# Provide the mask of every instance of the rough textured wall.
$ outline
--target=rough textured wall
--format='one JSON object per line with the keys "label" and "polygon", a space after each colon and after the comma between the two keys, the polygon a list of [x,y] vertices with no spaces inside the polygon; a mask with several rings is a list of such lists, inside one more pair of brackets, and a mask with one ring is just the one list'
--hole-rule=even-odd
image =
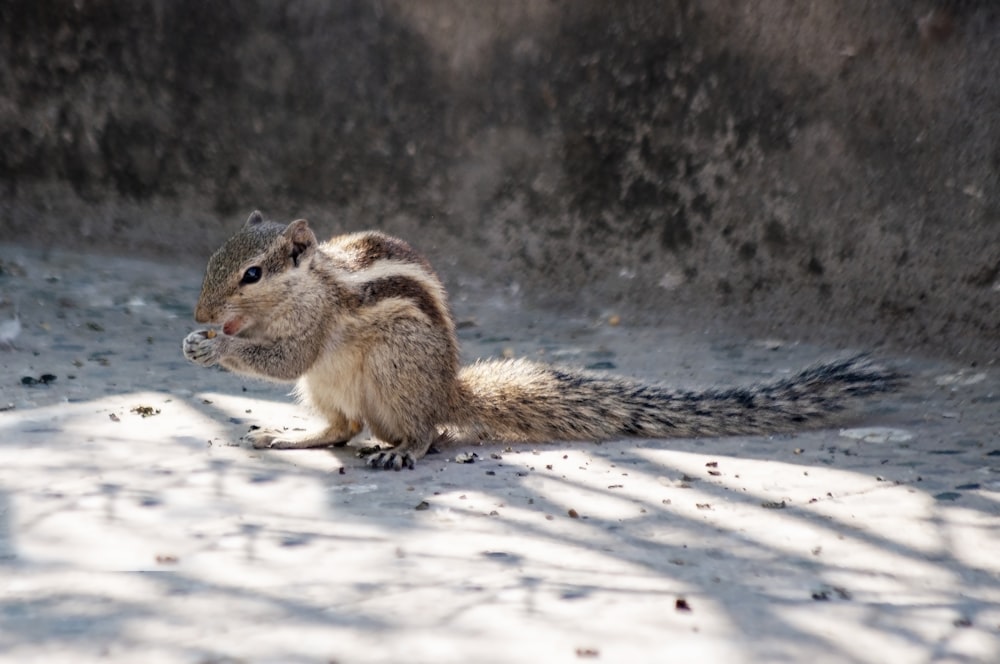
{"label": "rough textured wall", "polygon": [[5,240],[163,253],[199,261],[256,206],[278,220],[306,216],[324,233],[375,226],[406,236],[431,256],[453,286],[481,279],[499,291],[514,287],[533,298],[596,311],[613,305],[643,318],[748,321],[756,333],[804,333],[866,344],[884,341],[995,361],[1000,352],[1000,9],[991,1],[804,3],[784,0],[673,2],[394,0],[47,2],[11,0],[0,5],[0,235]]}

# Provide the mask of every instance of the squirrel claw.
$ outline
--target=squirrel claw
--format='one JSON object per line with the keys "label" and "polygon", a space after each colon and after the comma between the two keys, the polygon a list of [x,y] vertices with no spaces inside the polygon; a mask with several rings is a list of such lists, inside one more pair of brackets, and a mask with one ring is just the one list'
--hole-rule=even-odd
{"label": "squirrel claw", "polygon": [[277,450],[292,449],[298,449],[321,446],[309,439],[297,439],[284,436],[283,432],[275,429],[256,429],[245,434],[244,439],[250,442],[253,449],[273,449]]}
{"label": "squirrel claw", "polygon": [[333,446],[343,446],[350,440],[350,436],[344,437],[343,433],[329,429],[317,434],[301,436],[291,436],[280,430],[272,429],[255,429],[242,436],[256,449],[265,449],[284,450],[322,448]]}
{"label": "squirrel claw", "polygon": [[183,354],[191,362],[204,366],[211,366],[217,362],[219,354],[218,344],[219,342],[217,337],[207,337],[207,330],[201,330],[190,333],[186,336],[182,345]]}
{"label": "squirrel claw", "polygon": [[380,468],[386,470],[392,470],[399,471],[404,467],[412,470],[414,468],[416,459],[410,452],[398,452],[391,450],[385,450],[369,455],[365,460],[367,465],[373,468]]}
{"label": "squirrel claw", "polygon": [[250,442],[253,448],[258,449],[264,449],[271,448],[278,436],[278,432],[267,430],[256,430],[246,434],[244,438]]}

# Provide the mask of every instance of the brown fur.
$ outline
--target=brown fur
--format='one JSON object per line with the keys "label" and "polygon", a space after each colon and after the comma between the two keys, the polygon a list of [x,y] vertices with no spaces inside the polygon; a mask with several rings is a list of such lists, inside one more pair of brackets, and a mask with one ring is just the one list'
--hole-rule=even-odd
{"label": "brown fur", "polygon": [[[374,232],[340,236],[320,245],[304,219],[285,226],[265,222],[258,211],[210,259],[195,314],[197,322],[221,325],[226,333],[209,338],[205,330],[190,333],[182,350],[192,362],[281,381],[297,381],[296,393],[328,421],[325,430],[302,438],[291,438],[277,431],[256,431],[248,435],[255,447],[296,448],[345,443],[367,423],[376,437],[395,447],[368,457],[371,466],[397,469],[414,464],[439,437],[533,441],[558,440],[598,440],[624,436],[661,437],[777,432],[821,423],[842,409],[850,398],[894,388],[900,376],[857,357],[819,365],[790,378],[760,385],[687,391],[524,361],[486,361],[460,369],[456,334],[443,286],[425,259],[403,241]],[[251,268],[260,270],[260,279],[253,280]]]}

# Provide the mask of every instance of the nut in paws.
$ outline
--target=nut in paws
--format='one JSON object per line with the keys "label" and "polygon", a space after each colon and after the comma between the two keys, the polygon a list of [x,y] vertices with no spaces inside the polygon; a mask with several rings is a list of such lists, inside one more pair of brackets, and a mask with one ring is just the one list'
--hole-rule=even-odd
{"label": "nut in paws", "polygon": [[205,366],[210,366],[216,363],[220,355],[219,348],[221,338],[216,335],[209,336],[207,329],[190,333],[185,338],[182,345],[182,349],[185,356],[191,362]]}

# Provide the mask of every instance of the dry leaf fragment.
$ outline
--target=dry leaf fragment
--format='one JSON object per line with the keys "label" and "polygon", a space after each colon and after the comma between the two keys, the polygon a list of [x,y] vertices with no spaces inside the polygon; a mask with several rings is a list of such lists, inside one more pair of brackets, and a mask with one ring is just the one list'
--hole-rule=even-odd
{"label": "dry leaf fragment", "polygon": [[132,408],[130,412],[138,414],[143,418],[151,417],[160,414],[160,409],[156,409],[150,406],[145,406],[142,405]]}

